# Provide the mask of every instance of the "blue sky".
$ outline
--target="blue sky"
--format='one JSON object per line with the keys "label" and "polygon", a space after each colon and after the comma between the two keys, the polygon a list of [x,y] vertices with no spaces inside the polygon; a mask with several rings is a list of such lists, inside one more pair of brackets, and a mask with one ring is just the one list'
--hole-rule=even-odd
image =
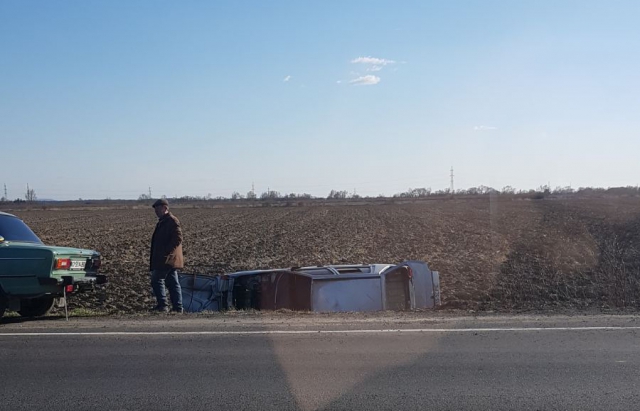
{"label": "blue sky", "polygon": [[552,186],[616,186],[640,184],[640,1],[535,1],[177,1],[1,1],[0,6],[0,159],[10,199],[22,196],[27,182],[41,198],[136,198],[151,186],[153,195],[230,195],[234,190],[245,194],[255,181],[256,191],[305,192],[324,197],[331,189],[357,190],[362,195],[392,194],[413,187],[448,188],[450,166],[454,166],[456,188],[478,186],[533,188],[550,182]]}

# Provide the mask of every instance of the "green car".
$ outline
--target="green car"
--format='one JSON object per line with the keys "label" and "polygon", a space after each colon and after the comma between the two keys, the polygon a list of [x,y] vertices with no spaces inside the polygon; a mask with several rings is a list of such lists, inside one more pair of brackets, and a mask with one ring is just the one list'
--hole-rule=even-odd
{"label": "green car", "polygon": [[105,275],[97,274],[101,264],[101,257],[98,252],[91,250],[43,245],[41,241],[26,224],[14,215],[0,212],[0,318],[7,309],[17,311],[22,317],[33,317],[45,315],[50,311],[56,302],[61,306],[66,303],[66,296],[73,293],[92,290],[96,284],[104,284],[107,280]]}

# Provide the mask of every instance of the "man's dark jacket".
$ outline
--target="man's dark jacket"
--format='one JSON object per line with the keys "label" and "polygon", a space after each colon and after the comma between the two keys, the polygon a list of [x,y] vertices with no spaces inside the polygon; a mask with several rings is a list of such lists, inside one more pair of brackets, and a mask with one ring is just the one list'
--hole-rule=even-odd
{"label": "man's dark jacket", "polygon": [[179,220],[169,212],[160,218],[156,226],[152,237],[150,259],[150,270],[167,270],[184,268],[184,260],[182,246],[182,233]]}

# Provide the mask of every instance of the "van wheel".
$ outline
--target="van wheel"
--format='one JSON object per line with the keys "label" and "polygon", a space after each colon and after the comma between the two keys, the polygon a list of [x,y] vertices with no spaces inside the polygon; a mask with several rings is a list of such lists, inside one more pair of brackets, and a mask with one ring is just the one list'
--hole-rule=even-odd
{"label": "van wheel", "polygon": [[43,316],[49,313],[52,308],[54,304],[54,297],[48,296],[41,297],[30,299],[25,299],[21,300],[20,305],[20,310],[17,312],[23,317],[36,317]]}

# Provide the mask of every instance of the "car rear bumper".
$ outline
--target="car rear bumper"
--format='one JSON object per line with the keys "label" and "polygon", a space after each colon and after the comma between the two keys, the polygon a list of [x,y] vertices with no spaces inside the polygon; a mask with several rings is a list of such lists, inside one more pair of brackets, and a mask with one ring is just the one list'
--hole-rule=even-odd
{"label": "car rear bumper", "polygon": [[38,278],[38,282],[43,293],[57,295],[63,295],[64,289],[65,287],[69,287],[67,290],[67,294],[78,292],[92,291],[96,285],[106,284],[108,281],[107,276],[103,274],[91,274],[93,275],[75,276],[47,277],[42,277]]}
{"label": "car rear bumper", "polygon": [[97,274],[95,275],[87,275],[79,277],[77,276],[62,276],[61,278],[51,277],[39,277],[38,280],[39,284],[45,286],[55,286],[65,284],[93,284],[97,285],[106,284],[108,281],[107,276],[103,274]]}

